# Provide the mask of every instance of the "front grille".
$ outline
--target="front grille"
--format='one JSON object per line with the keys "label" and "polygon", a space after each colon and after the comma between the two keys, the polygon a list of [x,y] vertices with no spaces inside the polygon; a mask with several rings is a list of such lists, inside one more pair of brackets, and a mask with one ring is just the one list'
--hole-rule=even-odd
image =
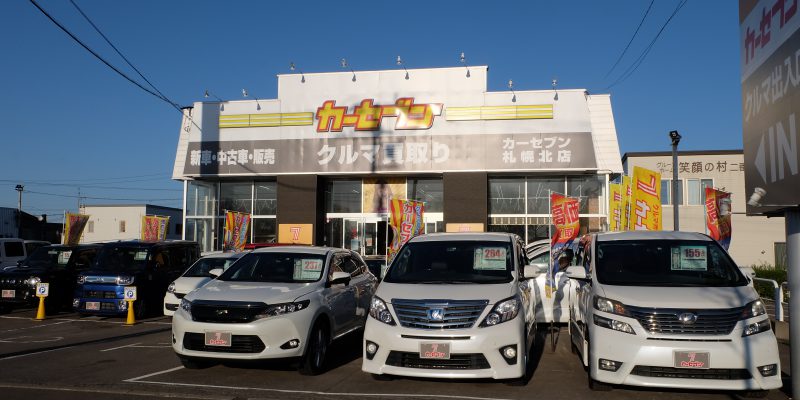
{"label": "front grille", "polygon": [[[421,329],[464,329],[472,327],[488,304],[488,300],[416,300],[392,299],[392,304],[402,327]],[[440,311],[441,319],[434,319],[431,314],[439,314],[436,310]]]}
{"label": "front grille", "polygon": [[202,322],[223,323],[247,323],[253,321],[256,315],[261,314],[266,310],[267,306],[264,302],[245,302],[194,300],[191,305],[191,314],[194,321]]}
{"label": "front grille", "polygon": [[472,354],[451,354],[450,359],[430,359],[420,358],[419,353],[407,352],[391,351],[386,361],[387,365],[406,368],[429,369],[457,369],[462,370],[485,369],[489,369],[490,365],[484,355],[480,353]]}
{"label": "front grille", "polygon": [[[643,328],[651,333],[658,334],[699,335],[728,335],[735,326],[743,312],[743,308],[699,310],[646,308],[626,306],[631,316],[640,322]],[[679,314],[690,313],[697,315],[696,322],[689,324],[684,323],[679,320]]]}
{"label": "front grille", "polygon": [[635,375],[648,377],[669,378],[694,379],[740,380],[746,380],[752,377],[748,370],[744,369],[687,369],[667,367],[644,366],[636,365],[631,372],[631,375]]}
{"label": "front grille", "polygon": [[205,335],[202,333],[196,333],[188,332],[184,334],[183,343],[183,347],[188,350],[214,352],[241,353],[261,353],[265,348],[265,346],[258,336],[252,335],[232,335],[230,347],[210,346],[205,346]]}
{"label": "front grille", "polygon": [[92,290],[84,291],[84,298],[103,299],[113,299],[117,298],[117,293],[114,291],[106,291]]}
{"label": "front grille", "polygon": [[100,304],[100,309],[104,311],[115,311],[117,310],[117,306],[116,303],[107,302],[103,302],[101,303]]}

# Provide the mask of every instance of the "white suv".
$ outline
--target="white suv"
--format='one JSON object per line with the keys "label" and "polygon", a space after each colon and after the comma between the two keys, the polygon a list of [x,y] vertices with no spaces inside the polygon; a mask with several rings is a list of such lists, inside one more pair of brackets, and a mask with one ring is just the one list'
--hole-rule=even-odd
{"label": "white suv", "polygon": [[527,267],[523,244],[517,235],[496,233],[441,233],[415,237],[407,242],[392,262],[372,301],[364,334],[363,371],[370,373],[377,379],[384,379],[384,374],[439,378],[483,378],[527,380],[527,359],[535,334],[533,300],[528,282],[522,272],[533,273],[534,269]]}
{"label": "white suv", "polygon": [[226,270],[231,265],[245,254],[244,252],[220,252],[205,255],[199,259],[191,266],[178,278],[169,285],[163,301],[163,314],[166,316],[172,316],[179,306],[180,300],[188,293],[206,284]]}
{"label": "white suv", "polygon": [[364,326],[370,300],[378,281],[369,271],[359,255],[349,250],[306,246],[258,248],[243,256],[216,279],[184,296],[172,320],[173,348],[186,368],[200,368],[216,360],[244,360],[301,357],[300,373],[312,375],[323,371],[326,352],[331,341]]}
{"label": "white suv", "polygon": [[749,391],[751,395],[766,395],[766,390],[778,388],[782,386],[778,347],[764,306],[755,290],[728,254],[713,239],[698,233],[664,231],[592,234],[582,241],[584,266],[569,267],[566,274],[579,284],[571,304],[569,328],[573,349],[580,352],[584,365],[588,367],[590,389],[609,390],[609,384],[672,388],[694,388]]}

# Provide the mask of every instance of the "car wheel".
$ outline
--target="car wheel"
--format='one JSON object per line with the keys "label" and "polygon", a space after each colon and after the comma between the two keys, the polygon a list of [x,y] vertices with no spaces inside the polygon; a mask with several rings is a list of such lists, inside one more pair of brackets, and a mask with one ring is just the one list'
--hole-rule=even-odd
{"label": "car wheel", "polygon": [[212,361],[193,358],[179,357],[180,361],[184,368],[189,369],[204,369],[209,367],[214,364]]}
{"label": "car wheel", "polygon": [[300,373],[304,375],[317,375],[323,372],[326,354],[328,349],[329,339],[329,335],[327,330],[324,325],[318,322],[314,326],[308,340],[306,351],[301,361]]}
{"label": "car wheel", "polygon": [[612,390],[612,386],[608,384],[592,379],[592,371],[597,369],[592,360],[591,346],[587,339],[588,365],[587,373],[588,381],[588,386],[590,390],[595,391],[608,391]]}

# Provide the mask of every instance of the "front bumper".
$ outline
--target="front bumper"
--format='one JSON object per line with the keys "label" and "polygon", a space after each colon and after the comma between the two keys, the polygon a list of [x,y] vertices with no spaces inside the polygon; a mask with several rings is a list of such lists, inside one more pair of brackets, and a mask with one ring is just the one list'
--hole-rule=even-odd
{"label": "front bumper", "polygon": [[[758,322],[766,317],[762,316],[738,322],[730,334],[725,336],[681,335],[661,335],[648,333],[635,319],[597,312],[601,316],[629,323],[636,330],[634,335],[592,325],[590,329],[590,358],[592,378],[598,381],[613,384],[667,388],[701,388],[713,390],[765,390],[781,388],[780,362],[776,338],[771,330],[742,338],[744,323]],[[707,369],[674,368],[674,351],[708,352],[710,357]],[[602,370],[598,367],[600,358],[623,363],[617,371]],[[775,363],[777,374],[767,377],[762,376],[757,367]]]}
{"label": "front bumper", "polygon": [[[515,319],[492,327],[478,327],[479,319],[473,327],[468,329],[430,330],[405,328],[399,325],[391,326],[368,316],[363,339],[378,345],[378,350],[371,359],[367,355],[365,345],[362,346],[363,359],[362,370],[368,373],[434,378],[478,378],[511,379],[523,376],[525,369],[525,356],[526,340],[523,314],[521,312]],[[455,363],[419,358],[421,343],[446,343],[450,345],[451,359],[459,361]],[[516,346],[517,354],[511,365],[502,355],[500,350],[507,346]],[[452,366],[458,364],[457,369]]]}
{"label": "front bumper", "polygon": [[[124,286],[104,284],[84,284],[77,287],[75,295],[73,307],[75,311],[84,314],[108,316],[118,316],[127,314],[127,303],[124,299]],[[88,305],[97,303],[99,309],[91,309]]]}
{"label": "front bumper", "polygon": [[[172,316],[178,308],[181,300],[173,293],[167,292],[164,297],[163,314],[166,316]],[[181,299],[183,296],[181,294]]]}
{"label": "front bumper", "polygon": [[[173,349],[180,356],[195,358],[226,359],[233,360],[250,360],[299,357],[304,354],[308,332],[314,319],[314,313],[308,309],[281,316],[267,318],[246,323],[213,323],[193,321],[191,315],[183,309],[178,308],[172,320]],[[231,332],[232,342],[231,347],[205,346],[204,337],[206,332]],[[291,340],[299,340],[299,345],[294,348],[280,348]]]}

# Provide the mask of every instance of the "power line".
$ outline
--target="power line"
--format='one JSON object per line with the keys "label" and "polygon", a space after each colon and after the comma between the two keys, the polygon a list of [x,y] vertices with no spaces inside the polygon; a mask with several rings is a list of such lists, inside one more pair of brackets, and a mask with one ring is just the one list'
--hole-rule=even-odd
{"label": "power line", "polygon": [[614,64],[611,68],[606,74],[603,79],[607,78],[616,67],[622,59],[626,53],[639,31],[651,9],[653,5],[655,0],[651,0],[649,5],[637,27],[631,38],[618,58]]}
{"label": "power line", "polygon": [[169,99],[152,83],[137,69],[105,35],[82,10],[73,0],[70,0],[70,2],[95,30],[116,52],[142,79],[146,82],[163,98],[169,101],[172,105],[180,111],[180,107]]}
{"label": "power line", "polygon": [[675,9],[659,30],[657,34],[647,47],[642,53],[616,81],[604,89],[606,91],[618,84],[623,82],[633,74],[643,62],[646,57],[652,49],[654,45],[669,23],[683,6],[687,3],[688,0],[681,0],[678,4]]}
{"label": "power line", "polygon": [[49,193],[33,191],[25,190],[25,193],[53,196],[61,197],[100,200],[125,201],[173,201],[182,200],[182,198],[152,198],[144,199],[140,198],[136,199],[132,198],[118,198],[96,197],[80,195],[70,195]]}
{"label": "power line", "polygon": [[40,182],[13,180],[0,180],[0,182],[21,183],[26,185],[41,186],[65,186],[72,187],[79,186],[82,188],[105,189],[112,190],[125,190],[148,191],[169,191],[182,192],[182,189],[150,188],[122,187],[95,185],[90,184],[84,185],[82,184],[78,185],[71,183]]}
{"label": "power line", "polygon": [[111,64],[84,43],[40,6],[35,0],[31,0],[29,1],[64,32],[99,60],[118,74],[141,89],[157,98],[174,106],[171,101],[145,87],[138,82],[134,80]]}
{"label": "power line", "polygon": [[[153,177],[157,176],[166,177],[171,175],[167,173],[158,173],[156,174],[152,174],[138,175],[117,177],[99,178],[73,179],[56,179],[60,182],[93,182],[98,183],[101,181],[117,181],[123,179],[138,178]],[[36,182],[35,180],[30,180],[22,178],[19,181]]]}

